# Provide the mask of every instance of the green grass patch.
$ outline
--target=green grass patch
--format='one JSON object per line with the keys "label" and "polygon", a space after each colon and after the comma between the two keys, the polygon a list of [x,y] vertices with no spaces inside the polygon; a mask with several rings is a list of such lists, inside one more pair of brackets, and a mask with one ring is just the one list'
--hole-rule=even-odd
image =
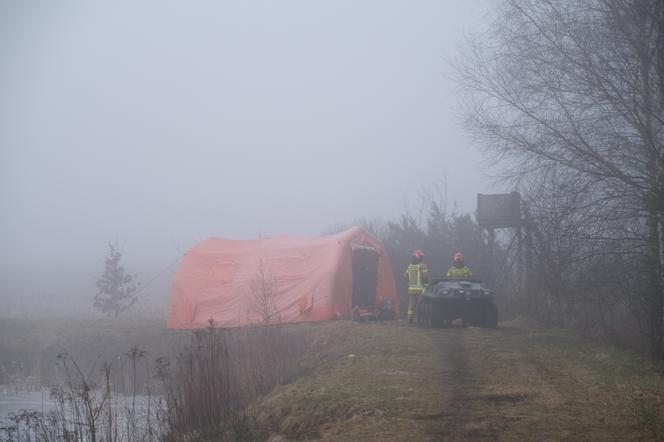
{"label": "green grass patch", "polygon": [[436,388],[440,371],[431,331],[392,323],[378,324],[359,324],[348,322],[329,323],[323,330],[338,345],[329,349],[333,356],[324,358],[324,362],[310,375],[287,386],[282,386],[258,406],[258,423],[264,427],[266,433],[280,434],[290,439],[325,438],[344,440],[356,440],[382,438],[389,440],[400,440],[407,435],[426,437],[427,422],[420,417],[439,413],[442,400],[440,389]]}

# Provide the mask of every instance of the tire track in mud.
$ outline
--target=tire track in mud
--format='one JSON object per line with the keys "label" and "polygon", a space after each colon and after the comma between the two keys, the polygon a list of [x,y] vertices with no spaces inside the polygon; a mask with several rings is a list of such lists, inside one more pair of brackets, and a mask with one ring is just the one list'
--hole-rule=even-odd
{"label": "tire track in mud", "polygon": [[430,440],[461,441],[496,440],[646,440],[659,432],[657,424],[644,428],[644,417],[638,414],[643,408],[635,407],[629,395],[643,401],[642,396],[635,396],[624,382],[625,378],[609,372],[608,365],[602,373],[593,362],[593,356],[583,356],[576,350],[564,347],[575,343],[571,340],[555,341],[537,340],[522,330],[507,327],[496,330],[465,328],[431,329],[441,366],[438,388],[443,399],[440,412],[428,416],[427,434]]}
{"label": "tire track in mud", "polygon": [[429,440],[464,440],[464,425],[470,417],[468,406],[468,399],[470,387],[474,384],[475,380],[472,373],[464,335],[465,330],[456,328],[446,328],[444,329],[432,329],[431,333],[437,333],[436,340],[441,366],[439,383],[436,387],[440,389],[440,393],[443,398],[443,406],[441,412],[422,417],[431,420],[430,426],[426,433],[432,438]]}
{"label": "tire track in mud", "polygon": [[482,381],[478,375],[480,367],[476,367],[470,347],[473,343],[468,338],[468,333],[473,331],[466,328],[447,328],[432,330],[439,335],[437,340],[439,345],[441,365],[442,369],[439,387],[444,398],[444,406],[440,413],[428,417],[432,420],[430,427],[427,432],[433,440],[459,441],[472,440],[496,440],[501,434],[509,424],[486,420],[476,414],[475,406],[479,401],[483,402],[520,401],[521,398],[486,397],[481,394],[482,388]]}

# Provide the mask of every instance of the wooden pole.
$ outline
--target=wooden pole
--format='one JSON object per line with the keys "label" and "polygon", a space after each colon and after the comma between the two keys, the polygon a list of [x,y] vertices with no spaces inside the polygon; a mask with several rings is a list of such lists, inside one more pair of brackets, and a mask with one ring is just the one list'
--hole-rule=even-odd
{"label": "wooden pole", "polygon": [[523,233],[520,224],[515,230],[517,245],[517,254],[516,258],[517,262],[517,280],[519,293],[520,297],[524,298],[527,294],[525,287],[525,269],[523,251]]}
{"label": "wooden pole", "polygon": [[494,228],[490,228],[488,231],[488,244],[489,266],[489,279],[491,287],[495,287],[495,280],[494,257],[495,231]]}
{"label": "wooden pole", "polygon": [[529,219],[525,224],[525,267],[526,265],[525,274],[525,293],[529,300],[531,314],[536,315],[538,311],[538,303],[537,294],[533,283],[534,281],[534,275],[533,270],[534,266],[533,259],[533,250],[532,231]]}

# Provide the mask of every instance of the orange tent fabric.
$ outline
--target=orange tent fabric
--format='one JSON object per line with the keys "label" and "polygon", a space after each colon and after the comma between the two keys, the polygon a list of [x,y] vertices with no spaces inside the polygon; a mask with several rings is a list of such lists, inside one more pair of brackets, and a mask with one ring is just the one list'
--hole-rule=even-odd
{"label": "orange tent fabric", "polygon": [[393,274],[382,243],[358,226],[337,234],[319,237],[282,236],[255,240],[234,240],[219,238],[211,238],[196,245],[185,254],[173,281],[167,324],[171,328],[198,328],[207,326],[210,318],[214,319],[216,327],[235,327],[265,323],[268,316],[271,323],[288,323],[351,318],[353,274],[352,259],[354,250],[368,246],[378,251],[377,285],[375,299],[391,299],[394,309],[398,308],[397,293]]}

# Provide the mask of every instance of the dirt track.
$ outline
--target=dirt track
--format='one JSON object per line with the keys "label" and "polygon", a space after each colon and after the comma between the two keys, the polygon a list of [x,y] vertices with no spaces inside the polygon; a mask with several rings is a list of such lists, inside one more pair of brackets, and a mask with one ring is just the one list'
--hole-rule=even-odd
{"label": "dirt track", "polygon": [[624,440],[628,439],[639,440],[661,437],[662,402],[662,382],[658,375],[622,365],[605,349],[593,346],[589,341],[551,332],[504,327],[498,330],[453,328],[429,331],[436,336],[442,369],[440,383],[441,393],[446,399],[438,419],[431,421],[430,435],[434,439],[457,440]]}

